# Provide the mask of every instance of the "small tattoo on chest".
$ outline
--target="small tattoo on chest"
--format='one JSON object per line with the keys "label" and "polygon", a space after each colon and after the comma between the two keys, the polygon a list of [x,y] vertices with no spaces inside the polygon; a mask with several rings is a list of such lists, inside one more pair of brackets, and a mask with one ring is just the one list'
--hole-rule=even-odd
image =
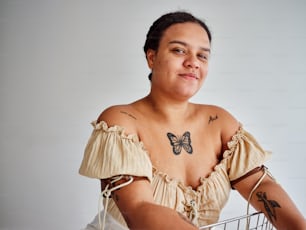
{"label": "small tattoo on chest", "polygon": [[218,115],[215,115],[214,117],[210,115],[209,118],[208,124],[209,124],[214,121],[218,119]]}
{"label": "small tattoo on chest", "polygon": [[172,147],[172,150],[175,155],[179,155],[183,148],[187,153],[191,154],[193,151],[193,149],[191,145],[191,140],[190,133],[191,132],[187,131],[181,136],[177,135],[177,136],[169,132],[168,131],[167,136],[169,140]]}

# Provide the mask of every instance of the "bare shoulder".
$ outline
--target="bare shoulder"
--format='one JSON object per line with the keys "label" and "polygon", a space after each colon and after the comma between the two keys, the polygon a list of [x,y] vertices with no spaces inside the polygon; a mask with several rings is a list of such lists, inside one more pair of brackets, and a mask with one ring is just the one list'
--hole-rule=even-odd
{"label": "bare shoulder", "polygon": [[220,131],[223,145],[226,146],[228,142],[237,131],[239,129],[240,125],[239,121],[227,110],[219,106],[213,105],[201,105],[200,107],[203,112],[203,114],[207,114],[207,120],[208,124],[213,123],[217,126]]}
{"label": "bare shoulder", "polygon": [[213,105],[199,104],[198,106],[202,113],[205,114],[209,113],[209,116],[218,118],[219,121],[227,123],[228,122],[236,122],[236,120],[232,114],[230,112],[223,108],[219,106]]}
{"label": "bare shoulder", "polygon": [[229,128],[227,127],[234,126],[236,129],[238,124],[239,126],[239,123],[233,115],[227,110],[219,106],[213,105],[207,105],[212,114],[216,113],[216,116],[218,116],[220,124],[221,122],[222,127]]}
{"label": "bare shoulder", "polygon": [[133,111],[132,107],[128,104],[124,105],[117,105],[111,106],[105,109],[99,116],[97,120],[97,122],[103,121],[106,122],[109,127],[116,125],[123,127],[126,131],[128,133],[135,133],[136,131],[135,121],[137,120],[136,116],[133,112]]}

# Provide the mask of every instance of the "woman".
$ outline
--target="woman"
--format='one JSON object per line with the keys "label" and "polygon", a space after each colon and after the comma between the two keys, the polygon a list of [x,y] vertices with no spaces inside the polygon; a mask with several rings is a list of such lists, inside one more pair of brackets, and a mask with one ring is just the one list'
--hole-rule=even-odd
{"label": "woman", "polygon": [[104,205],[107,212],[103,212],[111,222],[109,229],[196,229],[201,226],[217,222],[221,211],[229,197],[230,191],[233,187],[258,210],[264,212],[268,219],[279,229],[306,229],[305,219],[282,188],[267,174],[267,170],[263,165],[269,154],[262,149],[255,140],[230,113],[217,106],[190,103],[189,99],[200,89],[207,75],[211,44],[211,34],[204,22],[185,12],[173,12],[162,16],[154,22],[148,33],[144,48],[148,65],[151,70],[149,77],[151,84],[150,93],[145,97],[130,104],[113,106],[103,111],[97,120],[93,123],[94,131],[88,143],[80,170],[82,175],[100,179],[103,193],[106,198]]}

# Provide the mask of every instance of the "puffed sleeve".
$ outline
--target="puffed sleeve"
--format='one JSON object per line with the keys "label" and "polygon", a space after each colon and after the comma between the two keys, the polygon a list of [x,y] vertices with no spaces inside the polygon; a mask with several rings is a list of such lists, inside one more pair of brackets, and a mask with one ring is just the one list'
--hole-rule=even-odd
{"label": "puffed sleeve", "polygon": [[266,160],[270,158],[271,153],[266,151],[261,147],[253,136],[241,127],[228,143],[228,149],[224,152],[223,156],[226,162],[226,164],[229,180],[233,181],[243,176],[255,168],[263,165]]}
{"label": "puffed sleeve", "polygon": [[126,135],[123,127],[117,126],[108,127],[107,123],[103,121],[99,122],[100,123],[92,122],[92,124],[94,129],[86,146],[83,159],[79,170],[79,174],[93,178],[104,179],[119,175],[129,175],[142,177],[146,177],[151,183],[152,177],[152,165],[149,157],[138,137],[136,134]]}

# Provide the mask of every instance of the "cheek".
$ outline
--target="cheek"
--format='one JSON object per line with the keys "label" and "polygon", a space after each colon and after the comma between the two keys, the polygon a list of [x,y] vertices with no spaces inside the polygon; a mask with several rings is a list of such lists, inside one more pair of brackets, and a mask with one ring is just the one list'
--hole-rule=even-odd
{"label": "cheek", "polygon": [[155,72],[167,72],[171,69],[171,65],[172,65],[170,61],[168,60],[158,60],[154,63],[153,70]]}
{"label": "cheek", "polygon": [[202,78],[204,78],[205,79],[208,73],[208,65],[204,65],[201,69],[201,74]]}

